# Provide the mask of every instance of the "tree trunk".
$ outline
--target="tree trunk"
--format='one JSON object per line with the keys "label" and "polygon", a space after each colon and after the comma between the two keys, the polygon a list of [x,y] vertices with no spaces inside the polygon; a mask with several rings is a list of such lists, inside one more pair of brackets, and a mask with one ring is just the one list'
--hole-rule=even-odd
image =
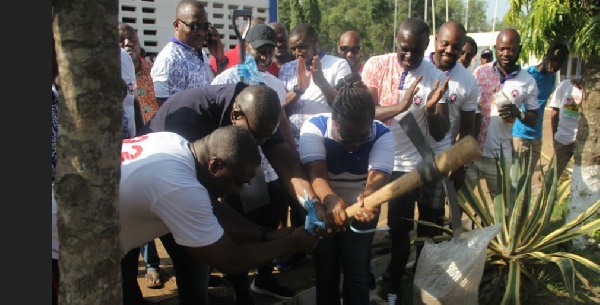
{"label": "tree trunk", "polygon": [[53,0],[52,15],[53,34],[55,38],[59,68],[60,100],[60,119],[57,146],[58,161],[55,185],[56,198],[58,206],[58,230],[60,246],[60,282],[59,303],[88,305],[122,304],[120,261],[123,252],[119,238],[120,227],[118,220],[117,202],[120,173],[120,151],[122,135],[122,101],[124,97],[124,83],[121,79],[117,24],[118,0]]}
{"label": "tree trunk", "polygon": [[[596,56],[591,56],[586,63],[586,69],[583,80],[583,98],[577,135],[570,196],[568,221],[574,218],[598,200],[600,200],[600,57]],[[584,238],[579,238],[573,241],[576,247],[583,248],[585,244]]]}

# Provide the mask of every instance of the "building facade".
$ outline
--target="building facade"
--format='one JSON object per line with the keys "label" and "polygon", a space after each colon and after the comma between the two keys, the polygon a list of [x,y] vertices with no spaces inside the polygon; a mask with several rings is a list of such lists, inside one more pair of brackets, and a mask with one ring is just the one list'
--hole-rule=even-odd
{"label": "building facade", "polygon": [[[147,56],[155,56],[166,44],[174,32],[173,25],[176,7],[180,0],[119,0],[119,9],[118,20],[129,24],[137,31],[141,45],[146,52]],[[221,0],[219,1],[200,1],[204,6],[209,20],[218,30],[226,50],[234,48],[238,41],[235,33],[232,27],[231,15],[231,11],[235,9],[243,9],[252,11],[252,18],[263,19],[266,23],[270,22],[269,17],[269,0]],[[242,19],[236,20],[240,30],[243,23]]]}

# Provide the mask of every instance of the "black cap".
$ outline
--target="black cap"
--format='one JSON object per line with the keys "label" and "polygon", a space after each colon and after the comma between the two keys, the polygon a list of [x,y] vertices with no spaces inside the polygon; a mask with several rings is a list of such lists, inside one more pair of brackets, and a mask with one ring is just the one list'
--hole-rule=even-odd
{"label": "black cap", "polygon": [[250,28],[246,36],[246,42],[251,44],[252,48],[257,49],[264,45],[270,45],[275,47],[277,42],[277,35],[274,29],[269,26],[265,24],[256,24]]}
{"label": "black cap", "polygon": [[493,52],[489,49],[484,49],[483,51],[482,49],[481,55],[482,57],[487,56],[491,57],[493,56]]}

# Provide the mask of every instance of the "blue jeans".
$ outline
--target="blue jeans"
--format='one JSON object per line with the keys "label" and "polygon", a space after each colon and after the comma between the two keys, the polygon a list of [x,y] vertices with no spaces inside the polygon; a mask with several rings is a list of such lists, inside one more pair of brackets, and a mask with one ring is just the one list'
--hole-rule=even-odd
{"label": "blue jeans", "polygon": [[146,265],[146,272],[152,271],[159,271],[160,262],[160,258],[159,258],[154,240],[152,240],[140,247],[140,251],[143,259]]}
{"label": "blue jeans", "polygon": [[[341,305],[339,288],[340,272],[343,272],[343,305],[360,305],[369,304],[371,247],[374,233],[356,233],[348,229],[348,230],[323,239],[318,244],[313,253],[315,263],[316,285],[316,296],[318,305]],[[376,228],[377,218],[367,223],[352,223],[358,229]]]}

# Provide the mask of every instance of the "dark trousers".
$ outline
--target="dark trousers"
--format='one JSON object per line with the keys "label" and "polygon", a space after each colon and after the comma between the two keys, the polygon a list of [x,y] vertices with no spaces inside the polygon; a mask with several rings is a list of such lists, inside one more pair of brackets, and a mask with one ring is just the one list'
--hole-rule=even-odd
{"label": "dark trousers", "polygon": [[[204,305],[208,304],[208,286],[209,267],[206,263],[190,254],[186,247],[177,244],[170,233],[160,237],[161,242],[172,261],[178,289],[178,297],[181,305]],[[121,261],[123,300],[124,305],[143,305],[143,296],[137,280],[140,248],[136,247],[128,252]]]}
{"label": "dark trousers", "polygon": [[[253,222],[264,227],[274,230],[279,226],[279,217],[287,206],[287,195],[279,179],[271,182],[267,183],[270,201],[266,204],[244,214],[242,202],[239,196],[227,196],[226,201],[232,208]],[[248,287],[248,272],[236,274],[229,274],[225,275],[226,279],[231,283],[234,289],[243,289]],[[257,277],[262,278],[272,277],[272,271],[273,269],[272,262],[257,268]]]}

